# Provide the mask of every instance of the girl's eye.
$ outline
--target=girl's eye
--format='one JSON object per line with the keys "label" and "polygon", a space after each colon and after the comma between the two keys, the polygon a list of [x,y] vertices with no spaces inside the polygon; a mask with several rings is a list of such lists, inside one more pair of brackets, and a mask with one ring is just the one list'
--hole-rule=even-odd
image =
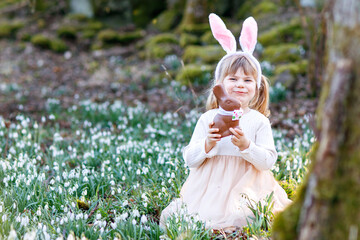
{"label": "girl's eye", "polygon": [[246,82],[251,82],[253,80],[251,79],[245,79]]}
{"label": "girl's eye", "polygon": [[229,78],[229,80],[233,81],[237,81],[236,80],[235,78]]}

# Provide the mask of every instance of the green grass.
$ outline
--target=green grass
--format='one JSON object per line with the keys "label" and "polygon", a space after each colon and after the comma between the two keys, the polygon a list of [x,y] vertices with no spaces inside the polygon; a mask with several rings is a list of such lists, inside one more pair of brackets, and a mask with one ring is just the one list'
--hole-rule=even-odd
{"label": "green grass", "polygon": [[[181,154],[182,148],[189,142],[192,132],[200,113],[194,110],[183,116],[173,113],[153,113],[145,105],[139,104],[135,107],[128,107],[117,101],[113,103],[96,103],[85,101],[66,109],[61,109],[60,102],[55,99],[49,99],[46,106],[48,112],[39,122],[22,115],[17,116],[15,121],[10,122],[0,118],[0,239],[15,233],[19,239],[34,233],[38,239],[55,239],[61,235],[66,239],[69,235],[84,236],[89,239],[161,239],[189,238],[216,239],[213,234],[196,218],[180,215],[169,220],[167,231],[160,229],[158,221],[161,212],[174,198],[178,197],[182,185],[188,173]],[[276,145],[279,152],[279,158],[273,169],[274,174],[278,180],[293,179],[294,186],[301,182],[309,161],[307,157],[313,138],[304,120],[302,124],[305,133],[292,141],[284,139],[285,132],[274,130],[274,136]],[[259,231],[252,226],[252,232]]]}

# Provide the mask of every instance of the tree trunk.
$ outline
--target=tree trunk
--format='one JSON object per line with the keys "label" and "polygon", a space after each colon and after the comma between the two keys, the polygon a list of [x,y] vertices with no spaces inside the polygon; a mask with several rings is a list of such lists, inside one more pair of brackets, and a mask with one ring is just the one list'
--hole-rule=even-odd
{"label": "tree trunk", "polygon": [[303,0],[295,0],[298,9],[301,17],[301,22],[302,26],[305,31],[306,35],[306,43],[309,49],[309,53],[308,60],[309,58],[308,71],[307,78],[308,78],[310,94],[313,97],[319,96],[320,92],[320,88],[323,81],[323,79],[324,59],[325,46],[327,31],[326,27],[325,18],[326,8],[322,5],[324,5],[323,1],[308,0],[306,5]]}
{"label": "tree trunk", "polygon": [[207,1],[205,0],[187,0],[185,10],[184,8],[184,13],[181,25],[190,25],[198,23],[203,23],[207,21],[208,14],[207,5]]}
{"label": "tree trunk", "polygon": [[[323,88],[318,110],[318,118],[317,123],[320,133],[320,137],[317,150],[313,156],[313,166],[308,175],[306,186],[299,193],[298,199],[276,219],[274,226],[273,239],[297,239],[301,240],[316,239],[348,239],[352,240],[359,239],[360,227],[360,108],[360,49],[360,36],[359,32],[360,26],[360,0],[334,0],[328,2],[330,10],[328,14],[327,66]],[[288,226],[289,222],[293,226]]]}

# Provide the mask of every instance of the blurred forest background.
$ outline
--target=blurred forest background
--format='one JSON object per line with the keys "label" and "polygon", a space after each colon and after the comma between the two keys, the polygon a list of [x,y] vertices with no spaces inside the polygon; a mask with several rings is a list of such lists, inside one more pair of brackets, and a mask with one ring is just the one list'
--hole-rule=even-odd
{"label": "blurred forest background", "polygon": [[[213,37],[208,24],[208,14],[213,12],[220,16],[237,39],[240,33],[242,22],[247,16],[252,16],[257,20],[259,27],[258,43],[254,54],[260,59],[264,73],[271,81],[272,121],[275,127],[286,128],[291,136],[299,132],[299,128],[287,123],[286,118],[295,119],[314,112],[321,82],[321,74],[316,74],[322,66],[322,59],[317,56],[322,55],[324,36],[315,32],[326,32],[322,28],[321,7],[314,1],[294,0],[250,0],[246,1],[224,0],[162,0],[147,1],[135,0],[60,0],[55,2],[48,0],[1,0],[0,5],[0,73],[1,79],[0,114],[12,119],[18,112],[39,113],[45,109],[48,99],[54,98],[59,99],[63,108],[71,106],[73,102],[83,99],[91,99],[97,101],[120,99],[130,105],[137,101],[145,102],[155,111],[173,111],[186,112],[195,107],[203,107],[207,89],[211,81],[216,63],[225,53]],[[165,87],[179,85],[185,93],[176,94],[176,89],[169,90]]]}

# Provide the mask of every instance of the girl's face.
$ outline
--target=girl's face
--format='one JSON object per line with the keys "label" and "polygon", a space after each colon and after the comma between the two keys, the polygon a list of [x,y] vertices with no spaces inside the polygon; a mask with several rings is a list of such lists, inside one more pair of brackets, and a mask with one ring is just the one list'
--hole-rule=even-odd
{"label": "girl's face", "polygon": [[247,108],[249,105],[250,101],[254,98],[256,91],[256,81],[254,77],[254,76],[249,75],[245,75],[245,74],[241,68],[239,68],[235,74],[230,74],[226,76],[223,82],[225,88],[227,92],[230,96],[234,97],[240,101],[243,109]]}

